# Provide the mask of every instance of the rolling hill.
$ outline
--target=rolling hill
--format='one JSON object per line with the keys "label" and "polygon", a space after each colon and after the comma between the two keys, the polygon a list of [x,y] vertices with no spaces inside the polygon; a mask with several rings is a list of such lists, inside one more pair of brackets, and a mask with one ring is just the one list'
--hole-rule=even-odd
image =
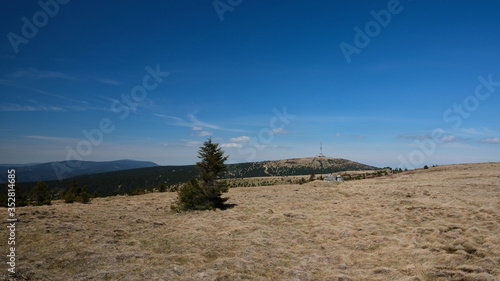
{"label": "rolling hill", "polygon": [[320,174],[334,173],[341,171],[366,170],[375,170],[379,168],[371,166],[348,160],[339,158],[317,157],[310,157],[308,158],[297,158],[273,161],[268,161],[248,163],[234,164],[229,166],[228,176],[233,177],[253,177],[276,176],[307,175],[311,173]]}
{"label": "rolling hill", "polygon": [[57,180],[60,178],[65,179],[81,175],[101,173],[124,170],[159,166],[155,163],[146,161],[124,160],[119,160],[115,161],[107,161],[103,162],[89,161],[64,161],[45,163],[33,165],[10,165],[4,164],[0,166],[4,168],[0,176],[0,183],[7,183],[7,169],[15,168],[16,172],[17,182],[23,182],[46,181]]}
{"label": "rolling hill", "polygon": [[[60,181],[56,180],[49,181],[45,181],[52,190],[66,190],[74,180],[80,185],[87,187],[88,192],[92,193],[96,192],[104,196],[128,193],[137,189],[150,189],[158,186],[162,184],[169,186],[185,182],[196,176],[198,172],[195,165],[188,165],[186,166],[161,166],[141,168],[77,176]],[[311,158],[299,158],[273,161],[251,162],[247,163],[229,164],[226,178],[233,178],[261,177],[276,176],[308,175],[312,172],[316,174],[324,174],[333,173],[341,171],[364,170],[375,170],[379,168],[344,159],[321,157],[313,157]],[[23,181],[22,188],[26,190],[30,188],[36,183]]]}

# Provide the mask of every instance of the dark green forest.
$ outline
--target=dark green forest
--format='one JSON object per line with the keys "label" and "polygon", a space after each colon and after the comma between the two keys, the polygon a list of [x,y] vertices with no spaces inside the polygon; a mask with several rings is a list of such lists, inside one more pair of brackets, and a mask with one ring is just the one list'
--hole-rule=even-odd
{"label": "dark green forest", "polygon": [[[60,199],[71,187],[75,182],[93,196],[110,196],[124,194],[134,195],[157,190],[166,190],[175,191],[180,184],[187,182],[198,174],[195,164],[184,166],[162,166],[142,168],[78,176],[62,180],[43,181],[47,186],[53,199]],[[286,160],[285,165],[276,161],[251,162],[247,163],[229,164],[225,178],[242,178],[276,176],[285,176],[334,173],[342,171],[355,170],[374,170],[378,168],[343,159],[325,158],[311,158],[311,162],[305,165],[294,162],[294,159]],[[23,194],[31,194],[33,188],[38,182],[26,182],[24,183],[17,183],[16,188]],[[5,194],[7,185],[3,183],[1,194]]]}

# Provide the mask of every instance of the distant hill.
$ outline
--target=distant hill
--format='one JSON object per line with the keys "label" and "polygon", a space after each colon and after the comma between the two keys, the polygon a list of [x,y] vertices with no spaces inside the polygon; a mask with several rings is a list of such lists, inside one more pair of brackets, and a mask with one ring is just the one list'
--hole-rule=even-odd
{"label": "distant hill", "polygon": [[[86,175],[82,175],[62,180],[45,181],[51,189],[62,190],[68,188],[73,181],[76,181],[79,185],[87,187],[89,193],[96,192],[104,196],[127,193],[139,188],[142,189],[149,189],[164,184],[167,186],[177,184],[188,181],[193,177],[197,176],[198,172],[195,165],[189,165],[185,166],[159,166],[117,171]],[[308,175],[312,172],[316,174],[325,174],[343,171],[362,170],[375,170],[379,168],[344,159],[321,157],[314,157],[312,158],[301,158],[271,161],[254,162],[233,164],[228,164],[227,178],[236,178],[297,175]],[[23,188],[30,188],[35,184],[33,182],[23,184]]]}
{"label": "distant hill", "polygon": [[1,172],[0,179],[0,183],[5,183],[7,176],[7,169],[15,168],[17,182],[25,182],[46,181],[71,178],[76,176],[124,170],[159,166],[155,163],[146,161],[124,160],[118,160],[116,161],[107,161],[103,162],[89,161],[62,161],[31,165],[16,165],[0,164],[0,167],[4,168]]}
{"label": "distant hill", "polygon": [[0,168],[6,168],[8,169],[20,167],[31,166],[42,164],[44,163],[27,163],[25,164],[0,164]]}
{"label": "distant hill", "polygon": [[299,175],[309,175],[310,173],[321,174],[333,173],[341,171],[364,170],[375,170],[379,168],[340,158],[318,157],[312,157],[308,158],[299,158],[271,161],[266,161],[249,163],[245,163],[229,165],[228,175],[232,177],[253,177],[276,176]]}

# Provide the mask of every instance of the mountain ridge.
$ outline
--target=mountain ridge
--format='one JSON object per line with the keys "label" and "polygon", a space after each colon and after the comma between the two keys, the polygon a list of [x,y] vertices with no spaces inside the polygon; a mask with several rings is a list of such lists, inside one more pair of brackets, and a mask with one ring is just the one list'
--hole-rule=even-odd
{"label": "mountain ridge", "polygon": [[0,176],[0,183],[7,183],[7,169],[16,169],[16,177],[18,182],[47,181],[71,178],[76,176],[116,171],[159,166],[156,163],[148,161],[141,161],[125,159],[120,160],[108,161],[81,161],[75,160],[50,162],[32,165],[18,165],[0,164],[0,167],[4,168]]}
{"label": "mountain ridge", "polygon": [[[68,189],[74,180],[80,185],[86,187],[89,193],[96,192],[104,196],[129,193],[138,189],[151,189],[156,188],[161,185],[170,186],[174,186],[187,181],[199,174],[195,165],[185,165],[181,166],[158,166],[124,170],[101,173],[81,175],[61,180],[44,181],[49,185],[50,189],[62,191]],[[340,158],[314,157],[307,158],[297,158],[267,161],[227,164],[227,168],[226,178],[266,177],[275,176],[287,176],[317,174],[326,174],[344,171],[361,170],[375,170],[379,168]],[[26,189],[31,188],[35,183],[23,181],[22,186]]]}

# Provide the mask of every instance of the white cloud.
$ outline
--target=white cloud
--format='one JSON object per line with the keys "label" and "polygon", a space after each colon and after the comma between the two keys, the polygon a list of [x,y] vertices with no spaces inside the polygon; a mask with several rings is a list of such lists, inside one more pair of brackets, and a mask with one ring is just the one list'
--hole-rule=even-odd
{"label": "white cloud", "polygon": [[339,137],[343,134],[339,133],[335,133],[337,134],[334,136]]}
{"label": "white cloud", "polygon": [[196,126],[192,128],[192,130],[197,131],[203,130],[203,127],[197,126]]}
{"label": "white cloud", "polygon": [[242,147],[242,145],[238,143],[225,143],[221,144],[221,147],[226,148],[237,148]]}
{"label": "white cloud", "polygon": [[229,138],[230,141],[235,142],[246,142],[250,141],[250,137],[246,136],[239,136],[241,137]]}
{"label": "white cloud", "polygon": [[196,132],[196,136],[209,136],[213,134],[212,132],[206,131],[201,131],[197,133]]}
{"label": "white cloud", "polygon": [[199,146],[203,143],[199,141],[189,141],[187,142],[186,142],[185,146],[191,147],[198,146]]}
{"label": "white cloud", "polygon": [[285,128],[275,128],[277,129],[273,129],[271,132],[275,134],[284,134],[289,133],[283,129]]}
{"label": "white cloud", "polygon": [[455,136],[451,135],[447,136],[443,137],[442,136],[441,141],[446,142],[452,142],[457,140],[459,139]]}
{"label": "white cloud", "polygon": [[490,138],[484,139],[480,141],[481,143],[498,144],[500,144],[500,137],[494,137]]}

